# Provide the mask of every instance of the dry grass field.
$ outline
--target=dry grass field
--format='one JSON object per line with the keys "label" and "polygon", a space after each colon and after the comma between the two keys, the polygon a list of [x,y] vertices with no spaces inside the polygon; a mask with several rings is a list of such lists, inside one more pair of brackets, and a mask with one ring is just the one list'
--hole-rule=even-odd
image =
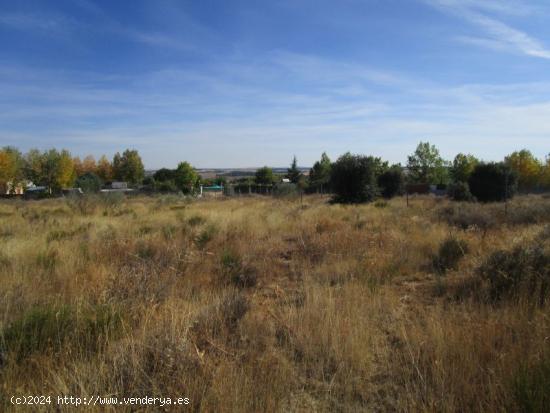
{"label": "dry grass field", "polygon": [[[190,201],[180,197],[86,198],[73,200],[3,201],[0,205],[0,411],[19,411],[8,399],[13,394],[189,397],[191,403],[183,411],[220,412],[504,411],[548,411],[550,405],[550,306],[546,301],[550,267],[550,199],[539,196],[519,197],[509,204],[506,216],[503,205],[460,204],[431,197],[413,197],[408,208],[402,198],[360,206],[330,205],[325,197],[307,196],[304,201],[258,197]],[[83,411],[135,411],[137,407],[102,407]],[[75,411],[74,406],[48,407],[43,410]],[[140,407],[141,411],[159,411],[159,407]]]}

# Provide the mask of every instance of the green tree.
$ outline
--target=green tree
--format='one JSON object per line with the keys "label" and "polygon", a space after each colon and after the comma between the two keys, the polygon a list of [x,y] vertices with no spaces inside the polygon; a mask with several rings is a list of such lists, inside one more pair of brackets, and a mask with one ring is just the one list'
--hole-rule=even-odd
{"label": "green tree", "polygon": [[505,163],[518,175],[518,186],[521,191],[525,191],[534,189],[541,184],[543,172],[543,164],[536,158],[532,154],[529,150],[523,149],[523,150],[514,152],[506,157],[505,158]]}
{"label": "green tree", "polygon": [[24,155],[23,159],[23,163],[24,175],[28,180],[37,185],[43,183],[44,179],[43,169],[44,163],[44,154],[37,149],[31,149]]}
{"label": "green tree", "polygon": [[452,180],[456,183],[461,182],[466,183],[468,180],[475,167],[479,162],[477,158],[470,154],[459,153],[455,157],[453,161],[452,165],[450,169],[450,173]]}
{"label": "green tree", "polygon": [[[50,193],[59,191],[63,188],[72,186],[76,175],[74,169],[74,163],[70,153],[66,149],[60,152],[55,149],[51,149],[43,153],[39,156],[35,153],[32,154],[33,170],[34,177],[38,177],[37,182],[48,187]],[[40,171],[38,176],[34,175],[36,171]],[[40,164],[39,168],[36,163]]]}
{"label": "green tree", "polygon": [[174,181],[176,185],[183,193],[187,194],[193,192],[199,181],[199,176],[195,169],[187,162],[180,162],[175,172],[175,177]]}
{"label": "green tree", "polygon": [[377,171],[382,163],[381,159],[370,156],[353,155],[348,152],[340,157],[332,166],[331,175],[331,185],[334,195],[333,201],[341,203],[357,203],[370,202],[377,196],[378,192],[376,177]]}
{"label": "green tree", "polygon": [[256,184],[261,185],[272,185],[274,181],[274,177],[273,170],[270,168],[266,166],[263,167],[258,169],[255,174],[255,178],[254,180]]}
{"label": "green tree", "polygon": [[378,187],[380,188],[381,195],[385,198],[391,198],[402,193],[404,186],[404,177],[401,165],[397,164],[388,169],[380,174],[377,178]]}
{"label": "green tree", "polygon": [[96,174],[92,172],[88,172],[78,177],[75,183],[76,187],[81,188],[83,192],[88,193],[94,193],[99,192],[103,184],[101,178]]}
{"label": "green tree", "polygon": [[438,150],[434,145],[430,145],[429,142],[420,142],[412,155],[408,156],[408,162],[407,166],[410,176],[412,182],[420,183],[439,184],[446,184],[448,181],[448,164],[440,155]]}
{"label": "green tree", "polygon": [[176,170],[165,168],[161,168],[154,173],[154,177],[155,181],[159,182],[168,181],[174,181],[176,178]]}
{"label": "green tree", "polygon": [[294,155],[290,168],[287,169],[287,178],[289,179],[291,183],[298,183],[302,174],[298,168],[297,163],[297,159]]}
{"label": "green tree", "polygon": [[132,150],[126,149],[121,156],[118,152],[114,155],[113,162],[113,175],[116,180],[129,182],[130,184],[135,185],[140,184],[144,177],[144,166],[137,150]]}
{"label": "green tree", "polygon": [[479,202],[496,202],[505,200],[513,197],[517,189],[517,175],[506,163],[481,163],[476,166],[470,177],[468,182],[471,193]]}
{"label": "green tree", "polygon": [[328,186],[329,186],[332,164],[329,158],[324,151],[320,160],[315,162],[313,166],[310,170],[309,179],[309,185],[310,189],[318,192],[322,192],[329,189]]}

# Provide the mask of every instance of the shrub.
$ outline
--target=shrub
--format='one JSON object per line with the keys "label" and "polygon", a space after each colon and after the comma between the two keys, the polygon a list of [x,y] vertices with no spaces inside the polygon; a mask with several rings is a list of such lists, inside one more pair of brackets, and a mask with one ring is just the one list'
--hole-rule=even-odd
{"label": "shrub", "polygon": [[72,196],[68,197],[66,202],[71,209],[77,213],[84,215],[92,215],[95,211],[98,205],[98,199],[96,195],[88,195],[84,196]]}
{"label": "shrub", "polygon": [[536,202],[535,199],[531,199],[526,203],[519,203],[510,205],[506,219],[508,224],[521,225],[525,225],[550,222],[550,204],[543,202]]}
{"label": "shrub", "polygon": [[403,193],[404,185],[404,177],[402,171],[400,167],[393,167],[379,175],[377,181],[379,187],[381,191],[381,195],[385,198],[391,198],[395,196]]}
{"label": "shrub", "polygon": [[190,337],[196,346],[201,349],[211,346],[215,337],[218,341],[220,337],[224,337],[231,341],[230,335],[234,333],[240,321],[249,310],[250,305],[246,297],[241,293],[235,291],[231,291],[216,303],[203,308],[190,327]]}
{"label": "shrub", "polygon": [[474,204],[470,205],[466,204],[467,205],[453,205],[449,207],[442,208],[439,212],[439,216],[450,225],[466,230],[472,228],[476,228],[485,231],[496,226],[497,221],[494,215],[488,210],[484,208],[480,208]]}
{"label": "shrub", "polygon": [[286,197],[294,197],[298,196],[298,188],[296,184],[292,183],[279,183],[273,187],[273,194],[274,196],[283,198]]}
{"label": "shrub", "polygon": [[468,253],[468,244],[463,240],[458,239],[454,237],[448,237],[440,246],[437,255],[433,259],[433,268],[439,273],[443,274],[450,269],[456,269],[460,260]]}
{"label": "shrub", "polygon": [[474,169],[468,181],[469,187],[472,194],[479,202],[488,202],[503,201],[513,197],[517,189],[517,175],[506,165],[502,163],[487,163],[483,164],[478,164]]}
{"label": "shrub", "polygon": [[100,177],[95,174],[91,172],[88,172],[77,179],[74,186],[81,188],[83,192],[88,193],[95,193],[99,192],[103,184],[103,182]]}
{"label": "shrub", "polygon": [[179,192],[179,188],[177,186],[174,181],[170,180],[167,181],[155,182],[155,189],[163,193],[174,193]]}
{"label": "shrub", "polygon": [[239,288],[247,288],[254,287],[257,283],[257,276],[255,271],[250,267],[243,265],[242,261],[239,255],[229,250],[225,250],[220,258],[222,279],[224,283],[230,282],[235,286]]}
{"label": "shrub", "polygon": [[216,226],[212,224],[210,224],[205,227],[195,238],[195,243],[197,246],[197,248],[201,249],[205,248],[209,241],[213,239],[218,230]]}
{"label": "shrub", "polygon": [[523,293],[530,297],[536,298],[540,306],[545,302],[550,280],[550,254],[543,244],[537,243],[533,245],[519,245],[510,250],[500,250],[493,253],[488,258],[478,269],[478,273],[481,277],[489,282],[489,294],[492,300],[516,297]]}
{"label": "shrub", "polygon": [[334,164],[331,171],[331,185],[334,193],[333,202],[342,203],[360,203],[373,201],[378,192],[375,175],[380,163],[379,159],[371,157],[350,154],[346,153],[337,160]]}
{"label": "shrub", "polygon": [[198,226],[204,224],[206,221],[207,220],[203,217],[198,215],[194,215],[187,220],[187,223],[192,227]]}
{"label": "shrub", "polygon": [[448,191],[448,196],[455,201],[472,201],[473,197],[470,191],[468,184],[465,182],[455,182],[449,186]]}

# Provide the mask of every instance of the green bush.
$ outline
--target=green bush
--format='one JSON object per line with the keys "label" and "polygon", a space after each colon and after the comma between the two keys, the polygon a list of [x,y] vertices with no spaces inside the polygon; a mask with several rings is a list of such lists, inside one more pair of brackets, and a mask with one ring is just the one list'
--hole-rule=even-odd
{"label": "green bush", "polygon": [[74,186],[81,188],[84,193],[95,193],[99,192],[103,184],[103,182],[100,177],[95,174],[91,172],[88,172],[77,179]]}
{"label": "green bush", "polygon": [[297,185],[293,183],[282,183],[275,185],[272,190],[274,196],[283,198],[284,197],[297,197],[299,193]]}
{"label": "green bush", "polygon": [[167,181],[164,181],[156,182],[154,188],[158,191],[164,193],[176,193],[180,191],[180,190],[172,179]]}
{"label": "green bush", "polygon": [[549,291],[550,277],[550,254],[543,244],[538,242],[531,245],[519,245],[510,250],[499,250],[490,255],[484,263],[477,270],[479,275],[489,282],[489,294],[491,299],[496,301],[506,298],[516,298],[525,293],[531,299],[535,299],[541,306],[545,301]]}
{"label": "green bush", "polygon": [[503,201],[512,198],[517,189],[517,176],[508,166],[503,163],[484,163],[476,165],[468,181],[471,194],[480,202],[492,202]]}
{"label": "green bush", "polygon": [[443,274],[448,270],[457,268],[459,261],[469,252],[468,244],[463,240],[458,239],[454,237],[449,237],[443,241],[438,250],[438,252],[433,259],[433,267],[438,273]]}
{"label": "green bush", "polygon": [[395,196],[403,193],[404,189],[404,178],[403,173],[401,167],[393,167],[379,175],[377,181],[379,189],[380,187],[381,195],[385,198],[391,198]]}
{"label": "green bush", "polygon": [[455,182],[449,186],[448,191],[448,196],[455,201],[473,201],[473,197],[470,191],[468,184],[465,182]]}
{"label": "green bush", "polygon": [[334,193],[333,202],[342,203],[359,203],[370,202],[374,200],[378,193],[376,178],[376,174],[380,167],[380,159],[368,156],[353,155],[347,152],[335,162],[331,170],[331,186]]}

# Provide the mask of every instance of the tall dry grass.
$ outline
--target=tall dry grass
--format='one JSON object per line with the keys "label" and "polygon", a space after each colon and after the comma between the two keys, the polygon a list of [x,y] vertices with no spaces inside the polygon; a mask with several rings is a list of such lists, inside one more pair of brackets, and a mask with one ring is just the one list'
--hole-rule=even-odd
{"label": "tall dry grass", "polygon": [[[549,407],[550,359],[549,306],[523,292],[498,301],[491,300],[490,283],[477,270],[496,251],[537,244],[548,255],[550,200],[539,197],[520,198],[509,205],[506,216],[502,205],[470,206],[428,197],[413,198],[408,208],[403,199],[370,205],[352,206],[330,205],[325,198],[312,196],[300,201],[259,197],[191,201],[179,197],[0,202],[0,410],[19,410],[8,402],[12,394],[190,397],[190,411],[249,412],[307,411],[537,411]],[[441,247],[448,239],[459,240],[461,255]],[[542,278],[549,270],[544,262],[535,269],[525,267]],[[101,408],[96,411],[134,411],[131,407]],[[60,406],[58,411],[74,411],[71,406]],[[441,272],[440,262],[453,262]],[[159,411],[151,406],[143,411]]]}

